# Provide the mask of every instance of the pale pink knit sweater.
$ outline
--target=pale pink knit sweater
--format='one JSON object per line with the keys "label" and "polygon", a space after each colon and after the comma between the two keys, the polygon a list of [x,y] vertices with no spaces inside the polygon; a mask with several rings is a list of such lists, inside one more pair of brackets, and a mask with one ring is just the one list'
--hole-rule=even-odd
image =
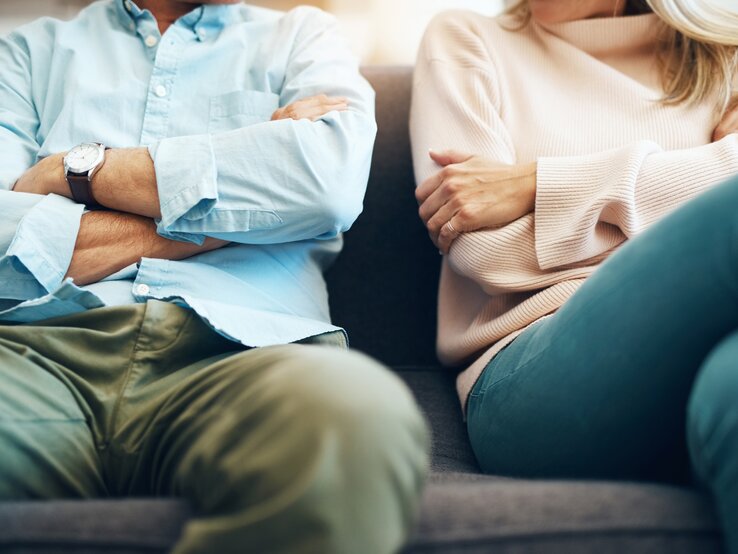
{"label": "pale pink knit sweater", "polygon": [[457,379],[462,406],[487,362],[526,327],[558,309],[618,246],[693,197],[738,172],[738,134],[710,144],[719,116],[715,105],[673,107],[659,103],[662,91],[653,47],[662,24],[655,15],[577,21],[543,28],[535,23],[518,32],[504,29],[512,23],[508,16],[494,19],[470,12],[453,11],[438,16],[427,30],[416,67],[411,129],[416,176],[418,184],[440,169],[428,158],[428,151],[451,148],[511,164],[538,161],[536,211],[500,229],[467,233],[456,240],[443,263],[439,296],[437,349],[440,359],[448,365],[472,364]]}

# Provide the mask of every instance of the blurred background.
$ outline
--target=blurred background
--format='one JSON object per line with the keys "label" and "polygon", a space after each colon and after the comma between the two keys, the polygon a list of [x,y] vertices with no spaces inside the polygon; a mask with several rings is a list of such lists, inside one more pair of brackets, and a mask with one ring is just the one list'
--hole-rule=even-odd
{"label": "blurred background", "polygon": [[[286,11],[297,4],[311,4],[334,13],[342,23],[344,32],[356,54],[366,64],[414,63],[417,47],[425,27],[435,13],[452,8],[473,10],[490,15],[498,14],[503,8],[506,0],[272,0],[253,0],[248,2]],[[60,18],[70,18],[92,0],[0,0],[0,37],[17,26],[44,15]],[[713,0],[719,4],[735,9],[738,0]]]}
{"label": "blurred background", "polygon": [[[285,10],[300,4],[314,5],[333,13],[339,18],[344,28],[344,32],[356,54],[365,63],[413,63],[417,47],[426,24],[435,13],[450,8],[470,9],[492,15],[502,10],[503,0],[305,0],[301,1],[287,0],[254,0],[249,3]],[[4,35],[17,26],[44,15],[69,19],[92,0],[0,0],[0,35]]]}

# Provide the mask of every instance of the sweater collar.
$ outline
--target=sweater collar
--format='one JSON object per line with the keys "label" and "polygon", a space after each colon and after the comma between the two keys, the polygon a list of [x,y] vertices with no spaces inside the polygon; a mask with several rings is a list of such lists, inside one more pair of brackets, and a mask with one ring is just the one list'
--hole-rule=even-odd
{"label": "sweater collar", "polygon": [[534,23],[538,27],[589,54],[596,57],[618,53],[633,53],[649,49],[655,46],[665,25],[654,13],[640,15],[610,18],[597,18],[546,25]]}

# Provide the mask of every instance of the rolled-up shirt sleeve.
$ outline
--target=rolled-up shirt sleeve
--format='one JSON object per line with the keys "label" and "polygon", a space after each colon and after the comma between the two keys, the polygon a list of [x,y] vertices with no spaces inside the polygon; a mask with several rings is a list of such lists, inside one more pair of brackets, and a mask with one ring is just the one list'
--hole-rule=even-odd
{"label": "rolled-up shirt sleeve", "polygon": [[[28,45],[21,35],[13,33],[8,38],[0,39],[0,66],[2,70],[0,81],[0,284],[0,301],[22,301],[38,298],[58,288],[62,283],[71,261],[84,207],[60,196],[53,195],[47,196],[12,192],[15,181],[36,162],[39,145],[36,138],[39,122],[34,99],[34,91],[31,85],[31,57]],[[45,90],[45,81],[39,80],[36,87]],[[39,79],[45,78],[43,72],[39,72]]]}
{"label": "rolled-up shirt sleeve", "polygon": [[293,11],[298,31],[288,60],[284,84],[280,92],[280,106],[286,106],[300,99],[320,94],[348,97],[350,108],[343,112],[331,112],[317,121],[291,119],[265,122],[222,133],[165,139],[148,147],[155,166],[162,218],[156,223],[159,233],[164,237],[200,242],[206,235],[249,244],[281,243],[314,238],[330,238],[348,229],[361,212],[376,131],[373,90],[359,73],[357,60],[353,57],[339,32],[334,18],[320,11],[308,8]]}
{"label": "rolled-up shirt sleeve", "polygon": [[40,297],[58,288],[63,282],[72,258],[84,207],[66,198],[55,195],[44,196],[6,191],[0,191],[0,204],[2,208],[2,218],[0,222],[0,282],[4,283],[0,291],[0,299],[22,301]]}
{"label": "rolled-up shirt sleeve", "polygon": [[0,189],[10,190],[18,178],[35,163],[39,146],[35,137],[39,126],[39,120],[34,104],[31,83],[31,61],[28,47],[23,38],[15,33],[6,38],[0,38],[0,68],[2,68],[2,77],[0,81]]}

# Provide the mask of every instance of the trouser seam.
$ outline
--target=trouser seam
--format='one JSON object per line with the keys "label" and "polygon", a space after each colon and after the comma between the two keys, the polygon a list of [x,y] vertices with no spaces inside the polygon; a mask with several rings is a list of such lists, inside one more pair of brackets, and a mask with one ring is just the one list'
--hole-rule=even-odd
{"label": "trouser seam", "polygon": [[[120,448],[120,444],[111,448],[111,443],[113,443],[117,423],[126,392],[131,384],[135,369],[139,363],[138,354],[144,352],[147,354],[152,354],[164,351],[173,345],[178,342],[183,333],[187,330],[188,325],[196,315],[193,311],[189,311],[174,337],[163,346],[155,349],[149,349],[141,347],[142,338],[146,331],[148,304],[137,333],[133,349],[131,354],[131,358],[127,367],[125,379],[122,385],[111,415],[110,426],[105,442],[105,448],[108,456],[117,457],[127,456],[139,452],[142,447],[140,446],[134,450],[128,452],[123,447],[124,454],[118,454],[114,451]],[[146,434],[150,433],[152,427],[147,427]]]}
{"label": "trouser seam", "polygon": [[99,450],[107,450],[112,438],[123,397],[130,381],[133,367],[135,363],[136,356],[139,351],[139,345],[148,309],[147,305],[140,320],[133,347],[129,361],[126,367],[126,374],[117,396],[105,434],[102,442],[99,446]]}

